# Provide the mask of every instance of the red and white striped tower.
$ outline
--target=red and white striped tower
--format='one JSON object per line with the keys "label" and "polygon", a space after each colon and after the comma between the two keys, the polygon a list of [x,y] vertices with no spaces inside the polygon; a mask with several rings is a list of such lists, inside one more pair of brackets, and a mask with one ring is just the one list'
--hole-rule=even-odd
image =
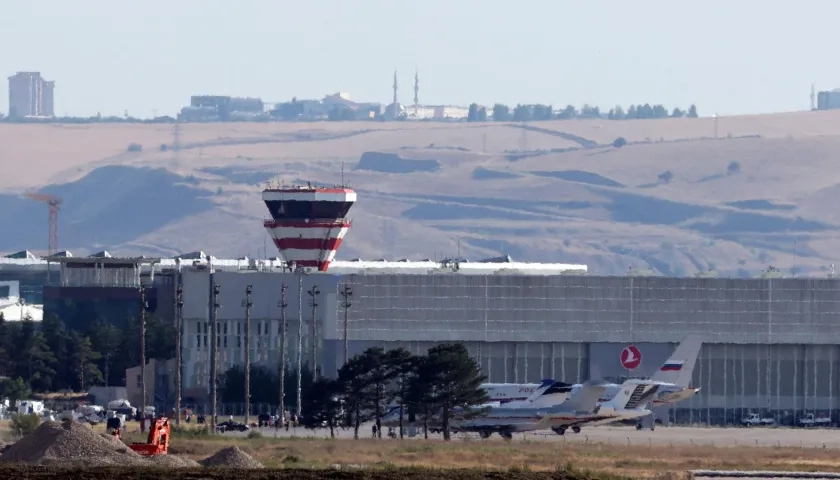
{"label": "red and white striped tower", "polygon": [[263,191],[262,197],[273,219],[264,221],[264,226],[272,237],[283,259],[289,264],[308,269],[327,270],[351,224],[347,215],[356,200],[355,190],[343,187],[329,188],[306,186],[270,188]]}

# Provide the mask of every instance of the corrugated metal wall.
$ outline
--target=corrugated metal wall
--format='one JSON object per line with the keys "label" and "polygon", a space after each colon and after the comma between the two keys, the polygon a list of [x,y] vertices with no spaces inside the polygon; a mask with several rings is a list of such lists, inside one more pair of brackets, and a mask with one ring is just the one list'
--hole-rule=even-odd
{"label": "corrugated metal wall", "polygon": [[[636,277],[401,275],[314,275],[303,276],[303,291],[317,285],[321,292],[317,314],[322,372],[329,375],[341,364],[343,309],[337,292],[346,284],[353,289],[352,305],[347,312],[350,356],[371,345],[404,346],[419,354],[440,341],[464,341],[492,382],[536,382],[549,376],[566,381],[584,381],[594,365],[605,375],[614,375],[618,365],[617,352],[630,342],[638,344],[647,357],[645,368],[653,370],[688,333],[700,334],[705,342],[694,374],[695,384],[703,389],[697,397],[680,405],[675,414],[681,422],[710,423],[732,422],[752,411],[768,411],[783,421],[805,411],[836,412],[839,395],[840,345],[838,280],[830,279],[715,279]],[[290,274],[219,272],[214,277],[221,286],[219,320],[228,325],[228,350],[219,353],[222,366],[242,362],[241,334],[245,285],[254,285],[253,331],[266,337],[254,343],[253,359],[272,365],[279,363],[280,287],[287,283],[289,361],[295,361],[298,318],[298,277]],[[205,272],[184,272],[186,384],[200,384],[206,377],[207,354],[197,329],[208,319],[210,276]],[[311,310],[304,292],[304,363],[309,363]]]}
{"label": "corrugated metal wall", "polygon": [[700,333],[709,342],[732,343],[807,343],[840,344],[840,329],[835,328],[840,312],[840,293],[836,279],[723,279],[634,277],[400,275],[348,275],[341,281],[354,289],[354,304],[349,311],[351,339],[396,340],[402,338],[424,340],[621,342],[633,340],[657,342],[677,342],[687,333]]}

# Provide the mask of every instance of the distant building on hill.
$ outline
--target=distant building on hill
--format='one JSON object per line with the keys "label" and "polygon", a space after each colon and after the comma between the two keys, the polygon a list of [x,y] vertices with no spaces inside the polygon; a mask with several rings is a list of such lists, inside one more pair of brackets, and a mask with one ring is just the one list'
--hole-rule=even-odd
{"label": "distant building on hill", "polygon": [[818,93],[817,98],[817,110],[821,110],[840,109],[840,88],[829,91],[822,91]]}
{"label": "distant building on hill", "polygon": [[211,95],[199,95],[191,97],[190,105],[181,109],[179,119],[186,121],[225,121],[233,119],[244,119],[261,117],[265,112],[265,104],[260,98],[238,97]]}
{"label": "distant building on hill", "polygon": [[19,72],[8,78],[9,86],[9,110],[8,114],[10,118],[39,117],[54,117],[54,90],[55,82],[44,80],[38,72]]}

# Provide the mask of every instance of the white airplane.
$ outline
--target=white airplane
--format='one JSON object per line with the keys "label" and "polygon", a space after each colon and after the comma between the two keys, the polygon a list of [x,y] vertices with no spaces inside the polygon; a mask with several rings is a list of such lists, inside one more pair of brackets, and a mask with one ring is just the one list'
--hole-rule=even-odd
{"label": "white airplane", "polygon": [[[697,336],[689,336],[684,339],[665,363],[649,379],[660,383],[656,396],[651,401],[654,407],[686,400],[696,394],[700,389],[690,386],[694,368],[703,342]],[[502,404],[526,400],[528,393],[533,391],[542,384],[488,383],[480,386],[488,392],[491,401],[498,402]],[[580,384],[568,384],[561,382],[557,382],[551,392],[551,396],[540,400],[561,402],[576,389],[580,387]],[[608,385],[600,401],[604,402],[608,401],[616,395],[622,386],[613,383]]]}
{"label": "white airplane", "polygon": [[[491,407],[485,412],[473,418],[461,418],[453,421],[453,431],[474,431],[479,433],[482,438],[486,438],[496,431],[504,438],[509,439],[513,433],[540,430],[549,428],[559,434],[565,434],[567,427],[578,433],[582,424],[601,424],[647,416],[652,412],[645,407],[664,383],[650,380],[638,379],[628,379],[619,386],[619,390],[607,401],[601,401],[609,384],[601,381],[590,381],[579,386],[559,404],[552,405],[541,405],[534,399],[519,404],[507,403],[502,406]],[[544,391],[543,396],[551,389]]]}
{"label": "white airplane", "polygon": [[[648,416],[653,412],[646,407],[658,393],[661,388],[668,388],[674,385],[653,380],[641,379],[628,379],[620,385],[605,384],[605,391],[599,399],[598,404],[592,415],[583,418],[565,417],[552,418],[548,425],[550,429],[559,435],[564,435],[567,429],[571,428],[574,433],[579,433],[582,426],[586,425],[590,426],[603,425],[619,421],[636,419]],[[605,393],[611,389],[615,391],[609,394]],[[577,387],[572,395],[577,393]]]}
{"label": "white airplane", "polygon": [[492,433],[497,432],[505,439],[511,439],[513,433],[540,430],[550,427],[550,422],[571,419],[579,419],[590,418],[598,407],[598,400],[605,390],[605,384],[601,382],[587,382],[560,404],[549,407],[530,406],[526,407],[512,407],[506,406],[490,407],[485,411],[473,417],[466,416],[470,409],[458,409],[453,412],[452,427],[452,432],[478,432],[482,438],[488,438]]}
{"label": "white airplane", "polygon": [[[519,408],[527,406],[539,406],[546,405],[544,402],[535,403],[539,399],[551,391],[554,386],[558,383],[553,380],[547,379],[531,390],[531,394],[522,400],[503,404],[506,406],[511,405]],[[385,413],[380,420],[381,425],[391,427],[399,427],[399,405],[390,405]],[[475,408],[497,408],[504,405],[498,401],[491,400]],[[563,400],[556,401],[551,399],[546,406],[550,406],[562,403]],[[404,412],[404,426],[410,423],[409,416]]]}
{"label": "white airplane", "polygon": [[554,396],[547,398],[540,398],[544,401],[555,400],[553,404],[559,404],[571,393],[572,389],[575,385],[556,381],[552,379],[545,379],[539,384],[494,383],[489,383],[481,384],[480,388],[484,389],[487,393],[489,398],[489,402],[495,402],[504,405],[513,402],[520,402],[527,401],[540,386],[550,382],[552,391],[548,394]]}

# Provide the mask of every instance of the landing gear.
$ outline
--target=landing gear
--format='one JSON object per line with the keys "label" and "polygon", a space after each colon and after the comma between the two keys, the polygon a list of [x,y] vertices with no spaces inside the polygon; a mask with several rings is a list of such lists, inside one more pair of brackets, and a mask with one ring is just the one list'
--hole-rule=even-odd
{"label": "landing gear", "polygon": [[572,429],[572,431],[576,434],[580,433],[581,429],[579,426],[573,426]]}
{"label": "landing gear", "polygon": [[492,434],[492,431],[486,430],[481,430],[483,431],[479,431],[479,434],[480,438],[485,439],[489,438]]}
{"label": "landing gear", "polygon": [[552,431],[558,435],[565,435],[566,429],[565,427],[554,427],[553,426]]}
{"label": "landing gear", "polygon": [[507,431],[504,431],[500,432],[501,437],[506,440],[511,440],[512,438],[512,432]]}

